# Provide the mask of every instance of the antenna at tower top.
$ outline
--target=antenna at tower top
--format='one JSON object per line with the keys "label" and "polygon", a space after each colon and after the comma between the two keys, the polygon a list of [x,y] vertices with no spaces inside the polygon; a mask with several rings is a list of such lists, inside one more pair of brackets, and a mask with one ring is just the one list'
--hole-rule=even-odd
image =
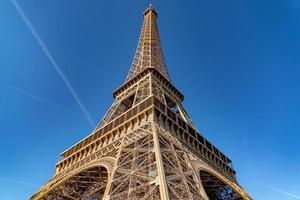
{"label": "antenna at tower top", "polygon": [[155,14],[156,17],[157,15],[157,13],[154,8],[152,4],[150,3],[146,10],[144,11],[144,15],[145,15],[151,11],[151,12]]}

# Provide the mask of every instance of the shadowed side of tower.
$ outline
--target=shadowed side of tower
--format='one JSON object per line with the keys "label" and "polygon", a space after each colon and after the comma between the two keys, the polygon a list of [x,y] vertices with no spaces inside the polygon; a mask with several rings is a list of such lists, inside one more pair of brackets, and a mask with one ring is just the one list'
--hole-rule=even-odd
{"label": "shadowed side of tower", "polygon": [[234,170],[231,165],[231,160],[207,140],[197,131],[182,104],[184,96],[171,82],[163,56],[157,25],[157,13],[151,5],[144,11],[144,21],[137,48],[132,65],[125,82],[113,92],[115,100],[92,134],[88,136],[62,153],[62,159],[56,164],[56,171],[52,179],[39,190],[31,199],[87,199],[122,200],[126,199],[147,200],[180,200],[184,199],[193,200],[211,199],[215,200],[252,199],[237,183]]}

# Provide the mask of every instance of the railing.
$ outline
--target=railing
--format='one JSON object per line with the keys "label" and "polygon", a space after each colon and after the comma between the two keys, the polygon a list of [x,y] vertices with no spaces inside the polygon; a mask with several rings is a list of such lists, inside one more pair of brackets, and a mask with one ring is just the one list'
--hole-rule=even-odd
{"label": "railing", "polygon": [[[195,148],[191,149],[201,156],[206,160],[211,163],[214,167],[227,173],[231,178],[235,178],[235,172],[231,164],[231,160],[226,156],[188,124],[184,120],[180,115],[175,113],[159,100],[156,97],[152,96],[147,99],[124,113],[106,125],[102,128],[93,133],[63,153],[63,159],[58,163],[61,164],[72,158],[73,155],[95,141],[109,133],[113,129],[120,126],[128,121],[132,118],[144,111],[153,106],[157,109],[155,115],[163,115],[159,122],[162,123],[167,122],[168,124],[172,124],[172,129],[173,127],[175,133],[185,142],[187,146],[193,147]],[[179,134],[175,132],[179,132]]]}
{"label": "railing", "polygon": [[62,154],[63,158],[65,158],[76,152],[89,144],[93,141],[97,139],[109,131],[123,123],[137,114],[143,111],[149,107],[154,104],[153,103],[154,99],[150,97],[144,101],[127,111],[103,127],[85,138],[70,148]]}

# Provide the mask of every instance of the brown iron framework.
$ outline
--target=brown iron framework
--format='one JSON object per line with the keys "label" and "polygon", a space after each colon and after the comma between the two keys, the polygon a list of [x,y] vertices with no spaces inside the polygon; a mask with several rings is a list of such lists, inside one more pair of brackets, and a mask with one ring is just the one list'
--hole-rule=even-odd
{"label": "brown iron framework", "polygon": [[199,133],[182,105],[184,96],[172,83],[168,74],[161,47],[157,25],[157,14],[151,4],[144,13],[144,21],[134,60],[125,83],[113,92],[115,100],[110,108],[93,132],[88,136],[62,153],[62,158],[56,165],[56,171],[52,179],[32,196],[30,200],[51,200],[55,199],[78,200],[123,200],[127,199],[140,200],[186,200],[236,200],[241,199],[248,200],[252,199],[237,183],[235,172],[231,165],[231,160],[207,140]]}

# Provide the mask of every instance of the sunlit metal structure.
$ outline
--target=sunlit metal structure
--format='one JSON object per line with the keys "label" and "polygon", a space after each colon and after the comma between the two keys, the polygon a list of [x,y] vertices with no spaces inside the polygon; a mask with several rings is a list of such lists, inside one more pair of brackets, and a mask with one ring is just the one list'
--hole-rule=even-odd
{"label": "sunlit metal structure", "polygon": [[62,159],[56,164],[56,171],[52,179],[32,196],[30,200],[51,200],[55,199],[78,200],[159,200],[209,200],[248,200],[252,198],[237,184],[236,173],[231,164],[231,160],[207,140],[199,133],[182,105],[184,95],[174,86],[169,77],[161,47],[157,25],[157,13],[150,4],[144,13],[144,20],[135,56],[125,83],[115,90],[113,94],[115,100],[110,108],[93,132],[88,136],[62,153]]}

